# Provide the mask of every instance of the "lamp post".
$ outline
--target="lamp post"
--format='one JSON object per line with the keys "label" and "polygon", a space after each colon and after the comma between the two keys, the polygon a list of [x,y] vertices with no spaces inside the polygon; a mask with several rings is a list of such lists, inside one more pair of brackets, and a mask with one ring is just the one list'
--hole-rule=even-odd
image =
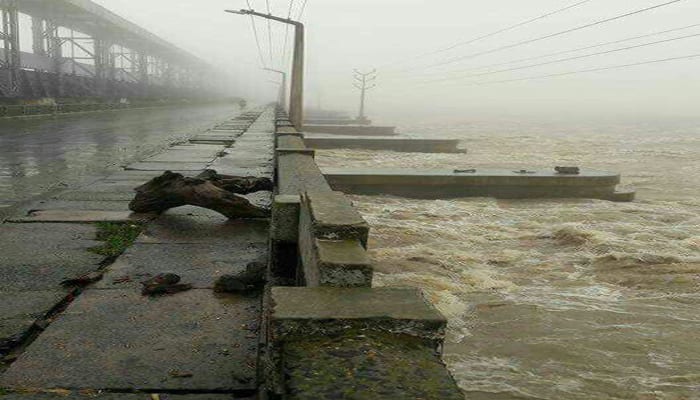
{"label": "lamp post", "polygon": [[287,107],[286,102],[286,96],[287,78],[287,74],[286,72],[268,68],[263,68],[264,70],[280,74],[282,79],[281,84],[279,95],[279,102],[281,108],[286,110]]}
{"label": "lamp post", "polygon": [[304,44],[305,28],[303,23],[289,19],[274,16],[270,14],[259,13],[253,10],[243,10],[225,10],[226,12],[243,15],[249,15],[263,18],[295,26],[295,34],[293,60],[290,95],[289,110],[290,119],[293,125],[300,131],[303,126],[304,64]]}

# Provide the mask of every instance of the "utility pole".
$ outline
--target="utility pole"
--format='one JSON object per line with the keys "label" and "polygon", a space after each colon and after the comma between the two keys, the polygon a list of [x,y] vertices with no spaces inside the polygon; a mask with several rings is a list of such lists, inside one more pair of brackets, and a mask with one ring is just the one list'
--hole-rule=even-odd
{"label": "utility pole", "polygon": [[251,10],[242,9],[238,11],[232,10],[224,10],[230,13],[255,16],[295,26],[295,35],[293,60],[290,95],[289,110],[290,119],[292,123],[298,130],[302,130],[303,126],[304,86],[304,48],[305,44],[304,40],[305,32],[305,28],[303,23],[289,19],[274,16],[270,14],[264,14]]}
{"label": "utility pole", "polygon": [[282,79],[279,94],[279,98],[278,102],[279,102],[281,108],[285,110],[287,109],[286,98],[287,78],[287,74],[286,72],[268,68],[263,68],[264,70],[280,74]]}
{"label": "utility pole", "polygon": [[357,119],[361,124],[365,124],[369,122],[369,120],[365,114],[365,108],[366,92],[376,87],[376,84],[372,83],[377,79],[376,73],[376,69],[369,72],[363,73],[356,69],[354,71],[354,78],[356,82],[352,84],[356,88],[360,90],[361,95],[360,99],[360,103],[359,114]]}

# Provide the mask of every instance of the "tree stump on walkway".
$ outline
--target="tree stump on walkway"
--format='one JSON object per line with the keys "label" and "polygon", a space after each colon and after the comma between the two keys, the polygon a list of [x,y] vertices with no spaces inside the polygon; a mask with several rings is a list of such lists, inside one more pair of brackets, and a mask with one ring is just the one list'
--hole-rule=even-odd
{"label": "tree stump on walkway", "polygon": [[168,171],[135,189],[136,195],[129,205],[130,210],[139,213],[161,213],[169,209],[186,205],[198,206],[216,211],[231,219],[258,218],[269,217],[270,210],[256,206],[246,199],[234,193],[247,194],[262,190],[269,190],[273,187],[271,182],[268,178],[240,177],[220,175],[214,171],[208,170],[196,178],[187,178],[180,174]]}

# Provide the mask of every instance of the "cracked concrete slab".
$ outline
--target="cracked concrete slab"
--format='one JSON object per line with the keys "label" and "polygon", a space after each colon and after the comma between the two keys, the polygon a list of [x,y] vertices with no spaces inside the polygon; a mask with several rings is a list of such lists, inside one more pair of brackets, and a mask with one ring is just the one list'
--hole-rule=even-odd
{"label": "cracked concrete slab", "polygon": [[10,367],[0,379],[0,385],[9,389],[32,388],[98,388],[110,390],[187,391],[236,391],[256,389],[257,333],[260,298],[215,294],[211,291],[196,289],[171,296],[152,298],[144,297],[136,290],[88,290],[75,301]]}
{"label": "cracked concrete slab", "polygon": [[0,291],[49,290],[60,288],[60,284],[64,279],[79,276],[95,270],[103,260],[103,256],[89,252],[89,248],[99,245],[103,242],[95,241],[96,229],[93,225],[52,223],[48,224],[12,224],[8,223],[1,226],[0,233],[0,274],[3,278],[0,282]]}
{"label": "cracked concrete slab", "polygon": [[200,171],[206,168],[207,163],[201,163],[157,162],[139,162],[128,165],[124,170],[152,171],[171,171],[175,170],[182,171]]}
{"label": "cracked concrete slab", "polygon": [[182,277],[181,283],[190,283],[196,288],[213,288],[215,281],[223,275],[240,273],[245,271],[248,263],[256,261],[266,262],[266,256],[267,250],[266,243],[260,242],[238,247],[203,244],[136,244],[130,248],[112,264],[108,268],[102,280],[96,284],[96,288],[105,289],[142,288],[140,282],[162,273],[174,273]]}
{"label": "cracked concrete slab", "polygon": [[25,217],[10,219],[10,222],[25,223],[85,223],[108,222],[120,223],[125,222],[146,222],[157,217],[155,214],[139,214],[128,211],[107,211],[85,210],[41,210],[31,212]]}
{"label": "cracked concrete slab", "polygon": [[22,341],[29,333],[36,321],[45,317],[52,309],[63,301],[69,294],[68,290],[61,289],[56,290],[28,291],[19,292],[9,291],[0,291],[0,353],[6,352]]}
{"label": "cracked concrete slab", "polygon": [[243,400],[253,400],[253,397],[238,397],[231,394],[186,394],[182,395],[164,394],[158,394],[158,397],[154,397],[149,393],[132,394],[122,393],[106,393],[93,390],[76,391],[60,390],[55,390],[54,393],[40,393],[33,391],[18,393],[0,394],[0,400],[87,400],[91,399],[106,400],[152,400],[156,398],[163,400]]}
{"label": "cracked concrete slab", "polygon": [[230,246],[266,242],[269,222],[265,220],[228,220],[225,216],[213,215],[208,217],[165,214],[149,224],[137,240],[137,243],[197,243],[226,244]]}

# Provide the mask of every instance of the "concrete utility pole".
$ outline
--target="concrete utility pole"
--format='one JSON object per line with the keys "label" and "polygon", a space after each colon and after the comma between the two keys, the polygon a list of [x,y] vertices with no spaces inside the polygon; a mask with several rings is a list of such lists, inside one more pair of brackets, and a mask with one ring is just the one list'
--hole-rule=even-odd
{"label": "concrete utility pole", "polygon": [[238,11],[234,10],[224,10],[230,13],[255,16],[292,25],[295,27],[295,35],[290,97],[289,110],[290,119],[293,125],[299,130],[303,129],[304,83],[304,44],[305,28],[303,23],[289,19],[278,17],[268,14],[259,13],[252,10],[247,10],[243,9]]}
{"label": "concrete utility pole", "polygon": [[282,79],[280,88],[279,97],[279,103],[281,108],[285,110],[287,109],[286,93],[287,83],[287,74],[286,72],[268,68],[263,68],[264,70],[280,74]]}
{"label": "concrete utility pole", "polygon": [[361,91],[360,105],[358,118],[357,118],[360,123],[366,123],[369,121],[365,114],[365,108],[366,92],[376,87],[376,84],[371,83],[377,79],[376,73],[376,69],[366,73],[361,72],[356,69],[354,71],[355,74],[353,78],[357,81],[352,85]]}

